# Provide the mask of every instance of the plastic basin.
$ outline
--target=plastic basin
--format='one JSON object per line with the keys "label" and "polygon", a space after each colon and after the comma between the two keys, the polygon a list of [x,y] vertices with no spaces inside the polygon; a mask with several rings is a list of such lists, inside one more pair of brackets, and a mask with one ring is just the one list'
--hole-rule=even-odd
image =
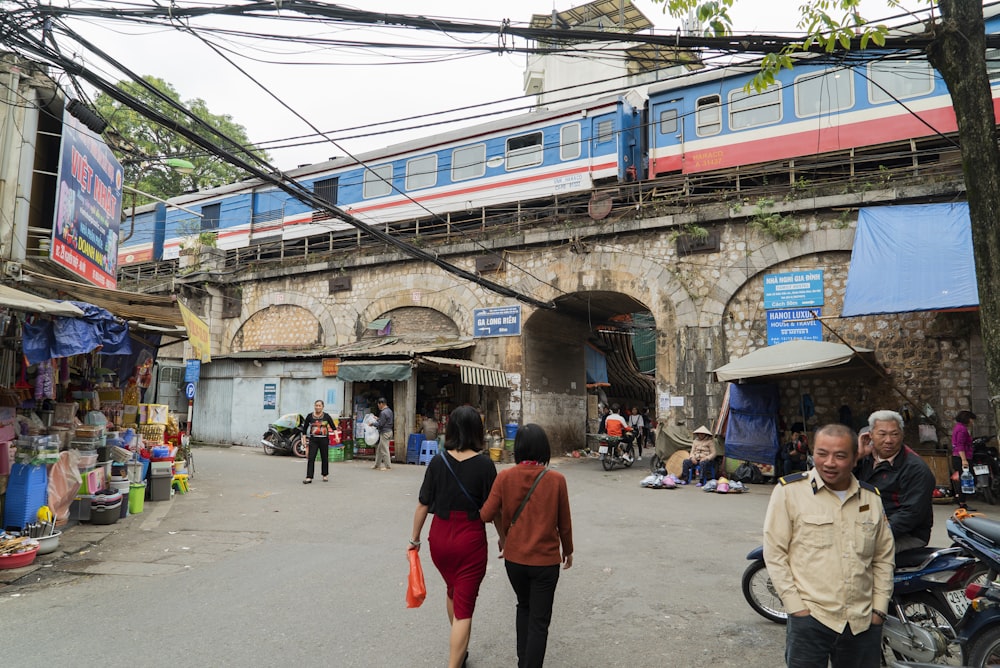
{"label": "plastic basin", "polygon": [[0,555],[0,569],[10,569],[24,567],[30,565],[35,559],[40,548],[36,548],[28,551],[10,555]]}
{"label": "plastic basin", "polygon": [[37,538],[40,545],[37,553],[40,555],[48,554],[55,551],[59,545],[59,539],[61,535],[62,531],[56,531],[51,535]]}

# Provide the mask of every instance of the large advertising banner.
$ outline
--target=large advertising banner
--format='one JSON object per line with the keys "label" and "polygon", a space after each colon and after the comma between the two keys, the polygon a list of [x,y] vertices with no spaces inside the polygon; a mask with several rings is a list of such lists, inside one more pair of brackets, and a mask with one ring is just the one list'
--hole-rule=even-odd
{"label": "large advertising banner", "polygon": [[59,181],[50,257],[55,262],[98,287],[114,289],[116,285],[118,242],[122,207],[123,168],[106,144],[67,112],[64,112],[62,137],[58,175]]}

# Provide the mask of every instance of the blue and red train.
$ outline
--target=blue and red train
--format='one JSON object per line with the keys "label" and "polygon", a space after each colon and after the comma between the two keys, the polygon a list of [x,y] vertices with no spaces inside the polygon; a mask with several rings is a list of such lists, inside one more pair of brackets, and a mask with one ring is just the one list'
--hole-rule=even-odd
{"label": "blue and red train", "polygon": [[[743,90],[756,69],[751,65],[699,71],[639,89],[554,109],[536,111],[403,143],[357,156],[357,160],[342,158],[289,171],[285,174],[367,223],[385,225],[496,207],[536,204],[569,195],[584,196],[597,187],[650,182],[674,174],[694,174],[874,146],[957,131],[956,120],[944,82],[922,55],[859,51],[843,62],[821,57],[802,57],[794,69],[781,71],[776,84],[757,94]],[[255,179],[171,199],[189,211],[169,207],[166,219],[162,260],[177,257],[184,238],[204,230],[216,233],[218,247],[231,250],[270,240],[293,240],[352,228],[310,208],[272,185]],[[119,264],[126,265],[152,260],[155,223],[151,206],[137,211],[133,235],[119,250]],[[1000,92],[1000,53],[987,54],[995,105]],[[987,32],[997,32],[1000,16],[987,18]]]}

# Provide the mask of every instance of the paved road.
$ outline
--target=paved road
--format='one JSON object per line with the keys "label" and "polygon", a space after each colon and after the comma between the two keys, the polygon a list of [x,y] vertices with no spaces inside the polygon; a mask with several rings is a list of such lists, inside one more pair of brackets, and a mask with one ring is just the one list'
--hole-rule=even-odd
{"label": "paved road", "polygon": [[[198,473],[190,493],[166,502],[146,503],[145,512],[108,527],[75,526],[64,535],[66,551],[40,558],[38,568],[0,572],[0,614],[4,656],[43,656],[47,665],[99,666],[109,662],[173,668],[182,663],[210,666],[441,666],[446,662],[447,634],[443,584],[424,552],[429,597],[420,609],[405,609],[406,544],[423,467],[398,465],[388,472],[375,472],[363,461],[332,464],[332,481],[301,485],[304,463],[288,457],[269,457],[252,448],[197,448]],[[624,666],[780,666],[785,628],[758,617],[744,602],[739,586],[747,552],[757,544],[770,487],[757,485],[746,495],[712,495],[693,488],[646,490],[637,485],[645,473],[639,468],[604,472],[597,461],[560,458],[552,463],[568,477],[576,546],[574,567],[561,574],[546,665],[555,667]],[[514,600],[501,563],[492,557],[474,618],[470,668],[508,667],[516,664],[513,641]],[[935,540],[944,543],[943,525],[950,508],[938,506]]]}

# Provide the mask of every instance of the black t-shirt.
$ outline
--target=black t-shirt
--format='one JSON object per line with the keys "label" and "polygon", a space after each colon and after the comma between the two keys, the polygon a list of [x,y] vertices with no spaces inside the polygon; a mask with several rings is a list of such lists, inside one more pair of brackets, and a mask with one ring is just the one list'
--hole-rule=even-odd
{"label": "black t-shirt", "polygon": [[[497,473],[495,465],[487,456],[476,456],[460,461],[450,456],[446,451],[442,451],[429,462],[419,494],[419,502],[429,507],[429,512],[446,519],[451,511],[467,512],[470,519],[478,518],[478,512],[488,497]],[[475,506],[464,493],[456,480],[456,475],[476,502]],[[442,457],[447,457],[455,476],[452,474]]]}
{"label": "black t-shirt", "polygon": [[330,433],[335,429],[335,425],[331,416],[324,412],[321,416],[317,417],[314,413],[310,412],[305,419],[305,425],[306,433],[310,438],[321,439],[327,439]]}

